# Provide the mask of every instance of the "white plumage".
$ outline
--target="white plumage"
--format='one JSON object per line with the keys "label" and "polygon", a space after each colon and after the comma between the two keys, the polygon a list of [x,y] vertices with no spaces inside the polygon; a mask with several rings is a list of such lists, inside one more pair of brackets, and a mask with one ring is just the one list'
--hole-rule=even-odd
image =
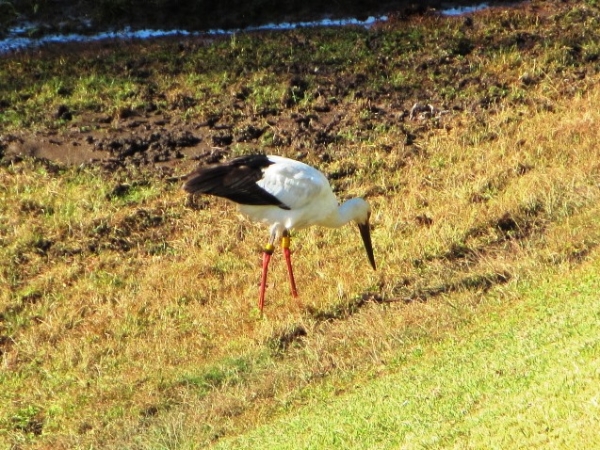
{"label": "white plumage", "polygon": [[239,204],[240,211],[254,221],[266,223],[271,226],[270,240],[265,249],[263,260],[263,272],[259,297],[259,309],[263,308],[268,264],[276,242],[281,242],[286,259],[293,295],[297,296],[289,249],[289,230],[298,230],[313,225],[329,227],[339,227],[354,220],[358,225],[370,263],[375,270],[375,265],[369,227],[370,206],[363,198],[354,198],[339,205],[326,177],[318,170],[301,162],[282,157],[270,155],[252,155],[236,158],[226,163],[200,168],[190,174],[183,188],[192,194],[203,193],[227,198]]}

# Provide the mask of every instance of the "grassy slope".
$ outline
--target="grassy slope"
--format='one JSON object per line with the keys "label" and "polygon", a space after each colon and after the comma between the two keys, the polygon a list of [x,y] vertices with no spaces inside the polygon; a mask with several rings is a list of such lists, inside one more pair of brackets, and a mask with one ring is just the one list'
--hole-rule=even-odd
{"label": "grassy slope", "polygon": [[[525,17],[518,12],[478,21],[466,39],[461,21],[449,21],[427,34],[416,25],[399,30],[343,33],[320,31],[268,36],[263,42],[288,57],[290,66],[314,67],[306,56],[314,52],[322,70],[304,72],[312,94],[272,118],[276,121],[307,113],[325,96],[345,114],[333,141],[308,153],[307,159],[330,174],[353,170],[334,182],[343,196],[370,193],[378,272],[362,271],[366,262],[355,229],[304,231],[293,242],[302,304],[290,303],[284,267],[274,264],[265,320],[255,315],[257,271],[265,230],[237,218],[230,204],[208,199],[198,211],[187,208],[179,188],[149,171],[130,169],[108,174],[97,168],[59,168],[37,161],[11,164],[0,169],[0,384],[0,444],[28,448],[195,448],[238,434],[277,417],[399,372],[429,385],[418,391],[428,395],[401,407],[424,414],[430,406],[432,422],[452,440],[460,410],[495,425],[494,414],[476,416],[480,404],[501,408],[503,381],[529,392],[521,382],[540,380],[552,395],[561,385],[543,381],[543,352],[536,360],[540,373],[519,365],[520,352],[528,352],[526,335],[499,327],[524,315],[536,323],[535,310],[527,310],[521,285],[568,271],[592,256],[600,240],[598,228],[600,122],[597,53],[598,11],[585,4],[548,18]],[[157,91],[156,106],[198,120],[217,111],[233,122],[266,106],[280,105],[290,77],[256,37],[248,36],[177,52],[173,61],[162,48],[163,63],[149,71],[157,89],[147,91],[132,72],[124,77],[102,58],[113,58],[129,68],[144,64],[123,50],[82,58],[66,54],[67,66],[90,71],[86,77],[64,75],[59,58],[10,60],[0,70],[12,71],[1,121],[8,129],[62,127],[51,111],[62,102],[78,113],[73,127],[91,110],[111,115],[116,108],[135,108]],[[440,119],[397,121],[403,101],[412,102],[410,85],[421,80],[437,105],[445,98],[464,107]],[[493,334],[515,346],[487,372],[456,344],[489,346],[479,352],[501,349]],[[295,137],[290,145],[235,144],[232,153],[266,145],[269,151],[294,155]],[[184,112],[168,102],[182,92],[199,101]],[[456,374],[479,366],[479,376],[464,391]],[[354,64],[374,77],[333,76],[338,63],[350,73]],[[411,73],[413,55],[398,46],[411,41],[423,65]],[[174,72],[180,60],[188,61],[201,75]],[[245,104],[231,98],[241,86],[250,89]],[[489,329],[491,338],[469,341],[467,334]],[[476,45],[464,56],[465,40],[476,43],[488,35],[490,45]],[[435,372],[444,363],[451,364],[452,349],[458,361],[452,371]],[[589,26],[584,36],[573,27],[583,16]],[[378,48],[396,63],[378,64]],[[519,45],[523,40],[533,46],[527,59]],[[448,378],[426,379],[427,369]],[[292,53],[286,39],[303,43]],[[518,372],[502,372],[503,359]],[[155,61],[150,46],[141,60]],[[596,438],[580,432],[581,445]],[[199,65],[208,61],[215,64],[212,73]],[[565,356],[557,347],[548,360]],[[227,73],[223,60],[240,70]],[[347,79],[360,86],[342,90]],[[96,89],[85,89],[85,80],[94,81]],[[539,335],[540,346],[554,337]],[[345,57],[355,47],[353,62]],[[331,79],[340,85],[330,92]],[[389,114],[372,107],[375,101]],[[175,168],[184,172],[189,161]],[[331,161],[318,157],[326,151]]]}
{"label": "grassy slope", "polygon": [[389,374],[359,386],[349,394],[327,395],[318,405],[302,408],[235,439],[225,441],[213,448],[263,448],[286,449],[329,448],[474,448],[502,449],[531,448],[595,448],[599,447],[600,401],[598,386],[600,379],[600,339],[597,334],[600,306],[598,299],[600,258],[596,252],[590,262],[567,274],[545,273],[517,288],[511,300],[492,294],[473,321],[437,342],[425,339],[411,349],[411,353],[398,364],[393,364]]}
{"label": "grassy slope", "polygon": [[[304,394],[309,406],[288,413],[278,420],[234,440],[226,440],[215,448],[583,448],[593,448],[600,444],[596,428],[598,424],[598,381],[600,366],[596,328],[600,310],[597,294],[599,258],[597,252],[585,252],[587,263],[573,271],[571,263],[563,258],[568,247],[578,247],[578,235],[597,241],[597,232],[592,230],[600,217],[598,205],[587,189],[583,200],[588,206],[550,226],[537,250],[521,247],[509,264],[511,273],[518,273],[519,282],[499,287],[482,297],[449,295],[420,313],[425,335],[409,337],[406,328],[402,346],[357,379],[351,387],[338,387],[335,381],[320,386],[313,392]],[[558,140],[547,147],[580,158],[595,147],[595,133],[584,124],[593,124],[598,116],[596,91],[590,96],[557,103],[553,114],[542,113],[520,124],[521,133],[530,136],[554,135]],[[542,179],[535,177],[535,183],[549,183],[546,196],[562,198],[560,185],[563,181],[572,186],[586,178],[560,163],[550,165]],[[493,155],[495,147],[504,148],[522,136],[504,131],[488,149]],[[537,191],[527,182],[524,188],[510,194],[530,195]],[[454,315],[444,308],[445,301],[456,310]],[[555,206],[566,207],[564,199],[552,202]],[[453,149],[451,136],[445,143]],[[563,176],[553,177],[564,169]]]}

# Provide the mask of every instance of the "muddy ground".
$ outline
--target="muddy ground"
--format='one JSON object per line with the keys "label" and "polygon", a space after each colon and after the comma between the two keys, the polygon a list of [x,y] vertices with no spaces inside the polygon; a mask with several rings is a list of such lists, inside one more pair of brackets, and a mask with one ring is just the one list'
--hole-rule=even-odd
{"label": "muddy ground", "polygon": [[[217,2],[209,0],[152,0],[80,0],[76,2],[68,0],[47,0],[39,3],[28,0],[13,0],[8,2],[0,2],[0,32],[18,22],[33,22],[39,25],[34,32],[38,34],[61,32],[93,32],[99,29],[120,29],[126,26],[135,29],[182,29],[199,31],[211,29],[234,29],[273,23],[319,20],[325,17],[334,19],[354,17],[362,20],[371,15],[389,14],[403,17],[449,6],[478,5],[484,2],[476,0],[422,0],[417,2],[404,0],[381,0],[374,2],[351,0],[328,2],[317,0],[293,0],[284,2],[277,0],[222,0]],[[516,3],[511,0],[497,0],[485,3],[495,5]]]}
{"label": "muddy ground", "polygon": [[[460,57],[445,61],[427,60],[415,61],[415,69],[428,73],[432,64],[440,64],[457,77],[456,84],[482,85],[479,97],[447,102],[426,82],[403,90],[372,89],[368,75],[363,73],[337,75],[334,67],[324,69],[323,78],[316,91],[306,92],[306,82],[303,77],[309,68],[291,68],[297,72],[289,75],[289,86],[278,107],[256,111],[254,105],[249,104],[247,88],[241,85],[227,87],[225,95],[219,99],[226,114],[192,121],[183,119],[186,110],[197,105],[197,99],[185,95],[169,98],[167,108],[155,108],[155,100],[165,96],[148,88],[148,100],[143,108],[118,110],[114,114],[74,111],[63,104],[46,113],[66,125],[58,129],[25,130],[0,134],[0,156],[5,164],[29,156],[67,165],[94,164],[110,170],[130,165],[154,168],[166,175],[172,175],[174,163],[183,159],[208,163],[216,162],[232,154],[232,148],[240,144],[268,153],[283,148],[288,155],[301,159],[309,152],[316,152],[325,162],[329,158],[328,145],[339,141],[340,130],[351,129],[370,134],[378,126],[400,126],[405,132],[404,143],[411,144],[430,128],[445,126],[446,119],[455,111],[488,109],[494,102],[489,97],[489,86],[503,81],[491,79],[482,80],[469,78]],[[50,46],[35,51],[43,56],[59,58],[63,55],[106,53],[117,47],[129,46],[132,54],[136,55],[136,47],[170,46],[184,56],[199,46],[211,45],[214,39],[198,38],[171,37],[149,41],[107,42]],[[160,62],[133,58],[130,65],[122,68],[141,80],[160,69]],[[330,98],[343,98],[349,91],[355,99],[365,100],[369,106],[369,119],[364,121],[350,103],[324,100]],[[434,14],[431,11],[391,20],[380,27],[398,27],[410,20],[422,21]],[[291,98],[313,95],[310,108],[301,109]],[[451,51],[458,56],[469,53],[473,47],[469,42]],[[477,15],[460,17],[466,28],[471,27]],[[527,46],[536,40],[535,36],[526,36],[520,45]],[[264,148],[262,136],[270,133],[269,147]],[[289,67],[273,67],[275,71],[290,71]],[[501,6],[490,13],[502,12]],[[522,5],[517,8],[538,8]]]}

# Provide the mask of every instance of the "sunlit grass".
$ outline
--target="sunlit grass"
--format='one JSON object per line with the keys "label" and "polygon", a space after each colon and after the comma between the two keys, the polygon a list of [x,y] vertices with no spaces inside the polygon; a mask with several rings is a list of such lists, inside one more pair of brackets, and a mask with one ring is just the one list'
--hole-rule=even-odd
{"label": "sunlit grass", "polygon": [[[38,165],[25,163],[3,170],[2,207],[2,289],[3,333],[10,338],[4,358],[3,402],[11,405],[1,420],[12,432],[2,438],[15,442],[36,442],[35,433],[28,435],[18,423],[43,423],[47,442],[74,442],[84,429],[103,430],[120,443],[143,419],[158,430],[180,426],[184,440],[203,442],[225,433],[247,428],[293,406],[319,401],[319,389],[348,389],[348,383],[388,369],[388,361],[403,361],[402,353],[422,340],[436,339],[474,320],[488,286],[481,280],[494,280],[494,274],[506,274],[509,286],[495,290],[495,298],[514,298],[510,280],[526,280],[542,268],[577,260],[598,244],[599,233],[587,224],[596,217],[597,173],[590,161],[597,160],[597,91],[525,120],[509,121],[511,109],[491,118],[487,128],[495,130],[496,139],[484,145],[463,146],[461,128],[433,133],[422,145],[422,151],[397,172],[386,169],[400,160],[399,153],[365,152],[358,146],[352,160],[362,185],[394,187],[395,191],[372,194],[374,238],[379,271],[370,271],[354,226],[336,230],[307,230],[293,236],[293,246],[301,301],[291,300],[280,253],[275,254],[264,319],[255,314],[260,252],[268,232],[240,218],[232,204],[211,198],[202,210],[186,209],[185,198],[176,185],[164,185],[155,180],[120,191],[113,189],[127,180],[108,182],[99,171],[70,169],[56,174]],[[385,302],[353,306],[362,295],[378,295]],[[358,195],[366,189],[349,182],[344,195]],[[429,301],[407,306],[403,302],[420,299]],[[500,221],[507,212],[515,223]],[[148,244],[163,244],[159,251]]]}
{"label": "sunlit grass", "polygon": [[[436,36],[409,31],[355,31],[333,43],[334,32],[296,33],[303,46],[279,48],[276,34],[263,36],[265,49],[250,35],[202,48],[193,62],[199,74],[171,75],[166,54],[164,72],[153,79],[164,92],[159,108],[181,103],[188,121],[220,113],[234,117],[284,107],[288,95],[290,114],[306,115],[322,95],[345,103],[335,139],[319,151],[305,150],[305,160],[329,174],[340,198],[366,195],[372,206],[373,239],[378,270],[370,270],[356,227],[306,230],[293,234],[292,245],[300,299],[292,300],[280,250],[272,261],[264,318],[256,309],[261,253],[269,231],[240,217],[234,206],[220,199],[199,199],[198,208],[190,208],[177,183],[134,168],[108,173],[94,168],[60,168],[38,161],[16,162],[0,167],[0,408],[0,443],[27,448],[200,448],[226,437],[240,434],[305,405],[314,405],[396,372],[430,384],[426,392],[413,394],[411,426],[419,427],[420,408],[426,408],[443,434],[424,441],[407,431],[404,443],[459,446],[472,429],[466,421],[453,432],[460,411],[468,408],[479,433],[498,418],[501,402],[476,416],[478,399],[501,399],[494,386],[481,397],[473,396],[486,380],[445,392],[444,384],[461,380],[449,369],[428,380],[429,369],[451,365],[468,380],[469,355],[449,352],[461,344],[478,345],[465,337],[470,332],[505,336],[515,352],[499,355],[516,364],[527,349],[503,327],[522,317],[539,317],[521,304],[522,287],[571,269],[588,259],[600,241],[597,226],[600,99],[596,74],[574,82],[556,75],[557,65],[541,68],[515,50],[477,49],[466,74],[504,76],[505,85],[485,87],[492,100],[483,108],[466,108],[425,120],[398,119],[399,106],[385,95],[421,79],[419,71],[402,76],[407,50],[420,51]],[[33,96],[14,105],[23,115],[9,126],[46,123],[41,110],[58,105],[57,93],[73,108],[115,114],[118,108],[140,108],[142,87],[134,78],[117,78],[110,65],[104,72],[88,59],[98,73],[82,74],[74,85],[49,75],[36,89],[14,89]],[[339,72],[348,78],[377,65],[378,45],[400,65],[387,74],[378,73],[345,92],[330,88]],[[291,74],[269,65],[279,58],[290,63],[314,53],[304,95],[295,101]],[[457,35],[426,58],[443,58],[461,50],[462,33],[454,23],[435,31],[440,41],[448,31]],[[456,89],[442,63],[442,73],[422,76],[422,83]],[[464,89],[447,93],[470,104],[482,101],[478,90],[468,83]],[[523,406],[533,393],[517,382],[508,398]],[[231,155],[257,151],[253,143],[233,143]],[[297,157],[298,147],[274,146],[266,151]],[[396,426],[391,412],[382,407],[382,428]],[[373,440],[365,421],[355,445]],[[531,378],[531,383],[545,383],[551,396],[555,378]],[[175,162],[175,173],[186,173],[194,162]],[[202,63],[203,51],[215,65],[213,73]],[[539,82],[522,85],[524,70]],[[503,442],[498,434],[475,438]],[[440,364],[425,349],[439,351]],[[246,96],[247,106],[231,111]],[[406,142],[410,133],[419,133],[415,142]],[[578,421],[564,433],[576,433]],[[358,400],[350,409],[365,409]],[[436,410],[438,397],[446,401]]]}
{"label": "sunlit grass", "polygon": [[598,256],[595,252],[594,261],[566,275],[542,272],[543,280],[526,281],[509,297],[498,292],[488,296],[476,315],[464,316],[465,324],[438,342],[427,339],[405,342],[399,358],[375,369],[381,371],[375,380],[358,384],[351,390],[337,392],[330,386],[318,390],[320,401],[301,406],[239,438],[224,441],[214,448],[365,448],[543,448],[597,446],[600,442],[595,429],[598,425],[598,401],[596,388],[598,373],[597,349],[599,342],[594,330],[600,311],[596,293],[598,289]]}

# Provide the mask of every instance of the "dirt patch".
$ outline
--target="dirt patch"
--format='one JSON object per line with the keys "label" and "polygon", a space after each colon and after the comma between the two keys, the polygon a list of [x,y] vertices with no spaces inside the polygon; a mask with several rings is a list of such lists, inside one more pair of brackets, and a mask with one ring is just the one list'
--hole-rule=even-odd
{"label": "dirt patch", "polygon": [[[315,62],[309,58],[322,43],[322,36],[303,33],[285,33],[274,45],[306,52],[308,59],[289,62],[276,57],[259,67],[254,59],[240,56],[242,52],[268,53],[270,48],[221,48],[223,68],[205,67],[203,61],[188,63],[199,58],[198,48],[210,47],[213,41],[202,38],[166,38],[149,41],[109,42],[52,46],[36,51],[35,58],[64,59],[66,66],[82,59],[108,77],[127,76],[134,84],[140,107],[122,107],[113,111],[78,110],[61,103],[46,113],[46,121],[59,124],[32,132],[25,129],[0,136],[0,157],[6,163],[28,156],[68,165],[95,164],[110,170],[129,165],[156,168],[169,175],[178,161],[198,161],[215,162],[236,152],[243,145],[243,151],[283,152],[300,160],[310,153],[326,163],[335,160],[334,152],[347,141],[350,132],[357,141],[367,140],[380,129],[398,128],[406,135],[402,146],[418,148],[419,138],[433,128],[444,128],[454,111],[491,109],[505,90],[501,81],[493,79],[482,80],[471,75],[465,58],[478,44],[468,36],[475,19],[464,19],[464,32],[442,44],[449,48],[433,49],[441,55],[422,52],[418,60],[402,62],[402,45],[418,45],[413,42],[398,41],[389,51],[394,53],[392,57],[366,63],[366,67],[349,70],[341,66],[341,58],[348,60],[350,53]],[[187,92],[167,93],[155,88],[155,79],[166,73],[171,77],[186,73],[228,70],[232,72],[233,83],[226,85],[219,95],[204,94],[201,87],[196,98]],[[287,79],[287,86],[278,103],[258,106],[256,97],[262,87],[250,86],[246,74],[267,70],[277,75],[278,81]],[[402,10],[410,12],[407,17],[397,15],[385,25],[388,29],[405,28],[407,21],[430,22],[432,27],[439,26],[440,19],[427,14],[419,16],[405,4]],[[376,70],[386,77],[414,70],[419,82],[409,80],[399,88],[375,83],[369,71]],[[356,40],[356,46],[367,46],[370,53],[385,54],[379,47],[391,44],[376,29],[374,34]],[[481,95],[455,96],[449,101],[440,91],[481,90]],[[108,68],[97,61],[112,60],[117,52],[127,53],[126,59],[119,59],[116,67]],[[190,121],[185,114],[206,104],[213,111],[197,115]],[[338,169],[331,178],[341,180],[352,175],[354,168]],[[56,96],[69,98],[72,94],[68,86],[60,86]],[[160,61],[152,55],[175,54],[174,61]],[[534,36],[520,36],[526,48],[535,41]],[[19,107],[8,103],[0,106],[0,110]],[[378,150],[389,152],[389,147]]]}
{"label": "dirt patch", "polygon": [[[369,132],[375,127],[371,122],[356,123],[356,116],[360,111],[348,110],[347,105],[330,105],[326,108],[318,107],[309,112],[299,113],[297,108],[282,105],[281,109],[270,114],[250,114],[237,117],[214,118],[198,123],[188,123],[164,114],[142,113],[133,113],[124,118],[115,118],[87,113],[77,119],[77,125],[65,130],[45,130],[32,133],[26,131],[0,136],[0,146],[3,150],[5,162],[17,160],[23,156],[49,160],[66,165],[78,165],[87,164],[100,165],[109,170],[128,165],[168,169],[176,160],[187,159],[217,161],[229,154],[233,145],[243,144],[247,147],[256,147],[257,152],[269,147],[289,147],[300,158],[309,151],[318,153],[323,161],[331,160],[329,144],[339,143],[341,130],[352,127]],[[408,109],[377,107],[377,122],[392,126],[402,123],[408,116]],[[355,169],[347,166],[332,174],[333,179],[342,179],[352,175]],[[239,103],[238,108],[247,108]]]}
{"label": "dirt patch", "polygon": [[114,119],[101,115],[95,116],[88,114],[76,128],[61,131],[47,130],[30,133],[25,131],[0,137],[0,147],[4,148],[4,161],[12,161],[24,157],[31,157],[53,161],[65,165],[83,165],[87,164],[100,165],[110,170],[126,165],[144,166],[165,165],[172,161],[210,150],[203,142],[203,133],[199,130],[202,126],[174,123],[167,117],[148,114],[142,116],[134,115],[125,119]]}

